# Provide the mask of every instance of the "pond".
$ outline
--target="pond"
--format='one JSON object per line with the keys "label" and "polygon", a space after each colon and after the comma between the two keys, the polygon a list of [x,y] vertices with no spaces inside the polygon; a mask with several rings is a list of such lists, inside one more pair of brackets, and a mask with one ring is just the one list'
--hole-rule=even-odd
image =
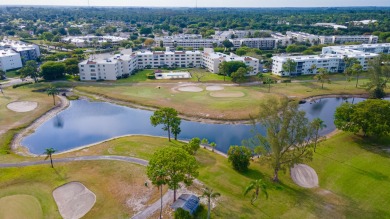
{"label": "pond", "polygon": [[[154,113],[150,111],[126,107],[104,102],[90,102],[86,100],[76,100],[71,102],[69,107],[53,118],[47,121],[37,128],[34,133],[26,137],[22,141],[22,145],[28,148],[32,154],[42,154],[46,148],[52,147],[58,151],[63,151],[109,139],[118,136],[133,134],[141,134],[167,137],[167,133],[162,130],[160,126],[154,127],[150,124],[150,116]],[[181,126],[181,132],[178,139],[188,140],[194,137],[206,138],[211,142],[216,142],[218,151],[226,152],[231,145],[241,145],[242,140],[248,139],[254,136],[253,131],[253,126],[244,124],[210,124],[183,120]],[[327,127],[321,131],[322,135],[329,133],[335,129],[333,122],[333,115],[337,106],[346,101],[355,103],[365,100],[361,98],[325,98],[310,102],[300,105],[300,109],[305,111],[307,116],[311,120],[314,118],[319,117],[324,120]],[[265,132],[260,126],[259,131]]]}

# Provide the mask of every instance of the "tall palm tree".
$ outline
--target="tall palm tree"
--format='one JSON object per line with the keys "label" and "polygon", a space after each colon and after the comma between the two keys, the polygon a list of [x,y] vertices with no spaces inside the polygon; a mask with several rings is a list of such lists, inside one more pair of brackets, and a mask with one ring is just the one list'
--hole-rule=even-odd
{"label": "tall palm tree", "polygon": [[315,118],[312,122],[313,127],[315,131],[314,146],[314,152],[316,151],[316,147],[318,142],[319,136],[320,138],[319,133],[319,131],[327,127],[323,120],[322,120],[319,118]]}
{"label": "tall palm tree", "polygon": [[266,199],[268,199],[268,196],[267,189],[266,185],[262,179],[258,179],[258,180],[251,181],[247,188],[246,188],[244,192],[244,196],[251,191],[254,190],[254,192],[252,196],[251,202],[252,206],[255,200],[256,201],[259,195],[260,191],[266,196]]}
{"label": "tall palm tree", "polygon": [[53,102],[55,106],[56,104],[55,99],[55,95],[58,95],[59,94],[59,90],[55,87],[52,86],[50,87],[46,90],[46,92],[48,95],[48,96],[52,95],[53,99]]}
{"label": "tall palm tree", "polygon": [[51,148],[46,148],[44,154],[45,154],[47,155],[45,159],[46,161],[49,157],[51,162],[51,167],[54,168],[52,158],[52,153],[53,155],[56,151],[55,149]]}
{"label": "tall palm tree", "polygon": [[331,82],[328,71],[324,68],[320,68],[319,70],[318,68],[318,73],[314,76],[314,80],[315,79],[320,82],[322,83],[322,90],[323,88],[323,84],[326,82],[331,83]]}
{"label": "tall palm tree", "polygon": [[214,150],[217,145],[215,142],[211,142],[210,145],[211,149],[212,147],[212,152],[214,152]]}
{"label": "tall palm tree", "polygon": [[207,197],[208,201],[208,212],[207,219],[210,219],[211,209],[211,199],[214,198],[221,196],[221,194],[213,191],[213,189],[206,187],[205,187],[203,192],[202,197]]}

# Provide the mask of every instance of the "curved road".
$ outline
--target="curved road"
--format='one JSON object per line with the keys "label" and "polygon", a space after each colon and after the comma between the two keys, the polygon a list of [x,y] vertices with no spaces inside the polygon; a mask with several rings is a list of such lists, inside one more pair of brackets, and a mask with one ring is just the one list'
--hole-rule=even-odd
{"label": "curved road", "polygon": [[[121,161],[138,164],[144,166],[148,166],[148,161],[141,159],[132,157],[122,156],[79,156],[81,157],[76,157],[60,158],[53,160],[53,163],[69,162],[78,161],[84,161],[105,160],[110,160]],[[160,207],[160,199],[154,203],[132,217],[134,219],[140,219],[147,218],[153,215],[153,213],[157,211]],[[38,161],[35,161],[15,163],[0,163],[0,167],[4,168],[11,167],[22,167],[35,165],[48,164],[50,163],[50,160],[42,160]],[[169,201],[173,199],[173,192],[174,191],[170,190],[164,194],[163,198],[163,206],[165,206]]]}

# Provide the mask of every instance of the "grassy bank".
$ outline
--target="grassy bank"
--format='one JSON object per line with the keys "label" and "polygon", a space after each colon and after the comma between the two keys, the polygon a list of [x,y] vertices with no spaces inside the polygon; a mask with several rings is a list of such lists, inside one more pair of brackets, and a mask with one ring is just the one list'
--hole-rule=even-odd
{"label": "grassy bank", "polygon": [[[259,103],[270,98],[279,98],[282,96],[275,94],[271,94],[259,92],[257,88],[251,87],[225,86],[223,91],[207,91],[203,84],[198,86],[204,90],[200,92],[187,92],[179,91],[177,85],[166,84],[152,85],[140,85],[127,86],[79,86],[75,88],[80,91],[100,95],[109,98],[133,103],[144,106],[157,107],[174,107],[180,114],[197,118],[204,118],[224,120],[230,120],[249,119],[249,115],[257,114],[259,110]],[[214,94],[233,94],[242,94],[242,97],[215,97]]]}
{"label": "grassy bank", "polygon": [[[390,212],[387,208],[390,204],[390,162],[389,155],[378,149],[378,143],[374,144],[347,133],[340,133],[321,144],[314,156],[313,161],[309,163],[318,173],[321,188],[311,189],[301,188],[294,184],[290,178],[288,172],[285,174],[281,173],[281,185],[270,182],[272,171],[269,166],[256,161],[251,164],[249,171],[243,174],[237,172],[232,169],[226,158],[201,148],[196,157],[201,166],[199,179],[207,185],[222,193],[222,197],[217,201],[218,205],[213,213],[216,218],[228,218],[232,215],[243,218],[345,218],[385,218],[390,217]],[[60,156],[78,156],[92,154],[110,154],[132,156],[149,159],[154,150],[161,147],[176,146],[182,143],[174,141],[170,143],[165,139],[139,136],[131,136],[109,141],[87,149]],[[254,206],[250,205],[250,197],[243,197],[243,191],[250,181],[262,177],[268,182],[270,198],[266,200],[262,196]],[[390,141],[380,143],[388,146]]]}

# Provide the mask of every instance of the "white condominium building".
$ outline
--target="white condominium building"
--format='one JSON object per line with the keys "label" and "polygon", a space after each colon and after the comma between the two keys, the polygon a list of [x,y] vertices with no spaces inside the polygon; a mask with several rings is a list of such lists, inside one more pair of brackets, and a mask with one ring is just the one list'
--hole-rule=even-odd
{"label": "white condominium building", "polygon": [[71,36],[62,38],[62,42],[70,43],[80,48],[84,47],[95,46],[100,46],[104,43],[109,42],[113,45],[118,45],[123,41],[128,39],[123,37],[109,36],[93,36],[89,35],[87,36]]}
{"label": "white condominium building", "polygon": [[138,69],[169,67],[206,67],[210,72],[217,73],[219,72],[219,64],[224,61],[240,61],[253,68],[254,69],[246,74],[249,75],[254,75],[258,73],[259,69],[259,60],[248,56],[242,57],[232,54],[228,55],[221,53],[216,53],[210,48],[206,48],[204,52],[198,51],[179,51],[171,52],[168,47],[165,52],[160,52],[142,51],[126,55],[122,54],[119,54],[107,59],[90,59],[79,63],[80,80],[115,80],[124,76],[128,76]]}
{"label": "white condominium building", "polygon": [[0,50],[0,70],[6,71],[14,69],[21,68],[22,67],[22,63],[20,54],[10,49],[3,49],[5,50]]}
{"label": "white condominium building", "polygon": [[255,58],[247,56],[241,57],[231,53],[228,55],[221,53],[217,52],[216,54],[213,50],[214,49],[205,49],[203,55],[203,66],[213,73],[219,73],[219,64],[223,62],[238,61],[242,62],[249,66],[253,68],[253,70],[247,73],[247,76],[254,75],[256,75],[259,71],[259,60]]}
{"label": "white condominium building", "polygon": [[241,47],[242,46],[246,46],[252,48],[256,48],[264,50],[271,50],[277,48],[278,40],[279,39],[271,38],[236,38],[228,40],[231,41],[236,49]]}
{"label": "white condominium building", "polygon": [[336,35],[334,36],[319,36],[320,45],[321,44],[343,44],[353,42],[365,44],[376,44],[378,41],[378,36],[370,35],[353,35],[349,36],[345,35],[341,35],[341,36]]}
{"label": "white condominium building", "polygon": [[11,49],[20,54],[21,59],[22,63],[24,63],[30,60],[36,60],[40,55],[40,50],[38,45],[32,44],[27,44],[23,42],[10,40],[2,40],[4,41],[0,41],[0,49]]}
{"label": "white condominium building", "polygon": [[[273,58],[272,73],[282,76],[287,76],[290,74],[298,75],[311,74],[316,74],[319,68],[324,68],[333,73],[338,72],[343,72],[345,68],[344,58],[355,58],[359,61],[365,71],[368,67],[368,61],[379,55],[377,53],[383,53],[390,54],[390,43],[385,44],[369,44],[346,46],[338,46],[324,47],[321,55],[295,56],[274,56]],[[296,68],[291,73],[287,72],[283,68],[283,64],[287,62],[290,58],[292,60],[297,64]]]}
{"label": "white condominium building", "polygon": [[213,48],[213,44],[215,43],[219,46],[221,45],[221,41],[213,39],[167,39],[163,38],[165,39],[155,39],[155,46],[159,47],[161,45],[160,42],[162,42],[163,46],[164,47],[168,47],[172,48],[181,47],[188,48],[190,47],[194,49],[205,48]]}
{"label": "white condominium building", "polygon": [[298,42],[308,42],[312,44],[313,44],[318,41],[318,36],[316,35],[311,34],[302,32],[295,32],[287,31],[286,34],[289,38]]}

